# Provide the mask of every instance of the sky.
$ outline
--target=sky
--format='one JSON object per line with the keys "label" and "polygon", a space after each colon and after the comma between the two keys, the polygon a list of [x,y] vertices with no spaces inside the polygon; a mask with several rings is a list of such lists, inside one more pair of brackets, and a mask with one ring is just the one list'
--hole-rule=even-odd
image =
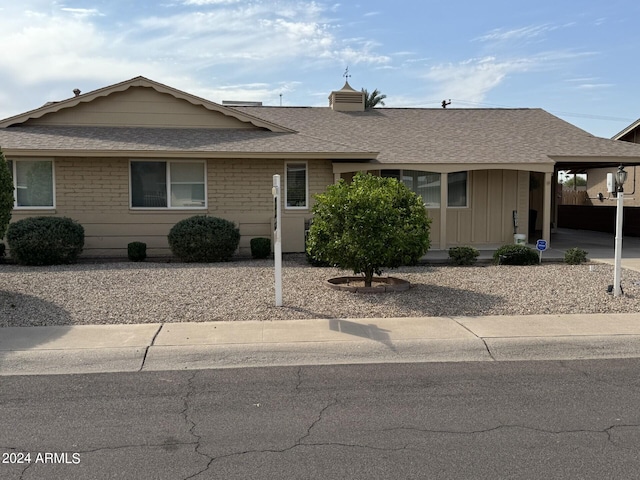
{"label": "sky", "polygon": [[328,94],[342,87],[346,77],[353,88],[377,89],[386,96],[385,107],[441,108],[441,101],[452,99],[449,108],[541,108],[597,136],[610,137],[640,118],[638,79],[640,75],[640,4],[637,0],[525,1],[519,0],[411,0],[353,2],[232,0],[59,0],[0,0],[3,40],[0,49],[0,120],[72,96],[74,87],[85,93],[142,75],[150,79],[221,104],[223,100],[258,101],[274,106],[328,106]]}

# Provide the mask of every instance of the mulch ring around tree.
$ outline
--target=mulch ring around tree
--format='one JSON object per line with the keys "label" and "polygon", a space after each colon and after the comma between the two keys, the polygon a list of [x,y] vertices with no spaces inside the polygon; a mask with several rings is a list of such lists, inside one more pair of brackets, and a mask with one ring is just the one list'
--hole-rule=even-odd
{"label": "mulch ring around tree", "polygon": [[360,276],[346,276],[342,277],[335,277],[327,280],[326,284],[329,288],[337,290],[347,291],[355,293],[376,293],[399,292],[408,290],[411,286],[409,281],[393,277],[375,277],[373,278],[371,287],[366,287],[364,277]]}

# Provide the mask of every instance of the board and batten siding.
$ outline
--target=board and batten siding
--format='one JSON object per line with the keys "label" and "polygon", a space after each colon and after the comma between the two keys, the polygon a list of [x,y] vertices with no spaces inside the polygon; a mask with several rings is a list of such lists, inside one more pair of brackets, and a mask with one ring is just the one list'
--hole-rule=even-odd
{"label": "board and batten siding", "polygon": [[[250,240],[254,237],[272,237],[274,206],[271,190],[274,174],[280,174],[284,185],[284,160],[226,159],[206,159],[208,208],[204,209],[131,209],[129,203],[129,159],[113,158],[56,158],[54,162],[56,185],[56,208],[52,210],[13,210],[12,222],[27,217],[44,215],[67,216],[77,221],[85,228],[85,245],[83,256],[127,257],[127,244],[134,241],[146,242],[149,256],[170,255],[167,238],[169,231],[178,221],[196,215],[216,216],[233,221],[241,229],[240,254],[250,254]],[[302,252],[304,248],[304,221],[311,217],[311,208],[290,212],[283,208],[283,252]],[[313,194],[322,192],[333,180],[331,161],[309,161],[308,165],[310,208]]]}
{"label": "board and batten siding", "polygon": [[518,233],[527,233],[529,201],[529,172],[510,170],[478,170],[469,172],[469,206],[465,208],[447,208],[447,247],[459,245],[487,245],[496,246],[513,242],[513,210],[518,211]]}

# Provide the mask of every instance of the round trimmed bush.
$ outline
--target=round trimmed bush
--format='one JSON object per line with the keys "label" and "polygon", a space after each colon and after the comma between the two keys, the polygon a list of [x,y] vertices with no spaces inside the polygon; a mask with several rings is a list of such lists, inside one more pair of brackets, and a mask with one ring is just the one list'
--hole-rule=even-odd
{"label": "round trimmed bush", "polygon": [[504,265],[535,265],[539,263],[539,255],[532,249],[524,245],[516,244],[508,244],[502,246],[494,253],[493,257],[494,263]]}
{"label": "round trimmed bush", "polygon": [[75,263],[84,246],[84,229],[78,222],[66,217],[43,217],[26,218],[10,224],[7,233],[7,241],[11,256],[18,264],[27,265],[50,265]]}
{"label": "round trimmed bush", "polygon": [[460,246],[456,247],[449,248],[448,255],[450,260],[453,264],[461,266],[466,265],[471,265],[475,264],[479,255],[479,251],[473,247],[469,246]]}
{"label": "round trimmed bush", "polygon": [[147,256],[146,251],[147,245],[143,242],[136,241],[128,244],[128,259],[133,262],[140,262],[145,260]]}
{"label": "round trimmed bush", "polygon": [[250,245],[252,257],[255,259],[265,259],[270,255],[271,251],[271,239],[264,237],[257,237],[250,240]]}
{"label": "round trimmed bush", "polygon": [[577,247],[568,249],[565,253],[564,258],[565,263],[572,265],[578,265],[582,263],[587,261],[587,256],[588,252],[584,250]]}
{"label": "round trimmed bush", "polygon": [[239,230],[233,222],[221,218],[204,216],[194,216],[181,221],[174,225],[170,231],[168,237],[169,246],[173,254],[184,262],[199,262],[204,263],[229,261],[238,247],[240,236]]}

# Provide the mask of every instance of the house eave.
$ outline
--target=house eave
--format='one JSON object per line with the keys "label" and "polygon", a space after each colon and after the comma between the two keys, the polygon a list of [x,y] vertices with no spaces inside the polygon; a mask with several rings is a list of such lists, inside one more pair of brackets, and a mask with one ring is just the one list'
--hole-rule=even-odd
{"label": "house eave", "polygon": [[546,173],[552,173],[554,170],[555,162],[541,163],[433,163],[383,163],[375,161],[367,164],[349,163],[333,163],[333,173],[336,174],[348,173],[356,171],[365,171],[389,169],[393,170],[398,169],[425,171],[437,173],[451,173],[461,171],[494,170],[507,170],[528,171]]}
{"label": "house eave", "polygon": [[377,152],[354,153],[334,152],[248,152],[238,151],[234,152],[194,151],[171,150],[161,151],[133,150],[76,150],[54,149],[43,150],[37,149],[3,149],[5,156],[17,158],[57,157],[90,158],[147,158],[214,159],[234,159],[238,158],[255,159],[290,159],[325,160],[355,162],[368,162],[374,160],[377,156]]}

